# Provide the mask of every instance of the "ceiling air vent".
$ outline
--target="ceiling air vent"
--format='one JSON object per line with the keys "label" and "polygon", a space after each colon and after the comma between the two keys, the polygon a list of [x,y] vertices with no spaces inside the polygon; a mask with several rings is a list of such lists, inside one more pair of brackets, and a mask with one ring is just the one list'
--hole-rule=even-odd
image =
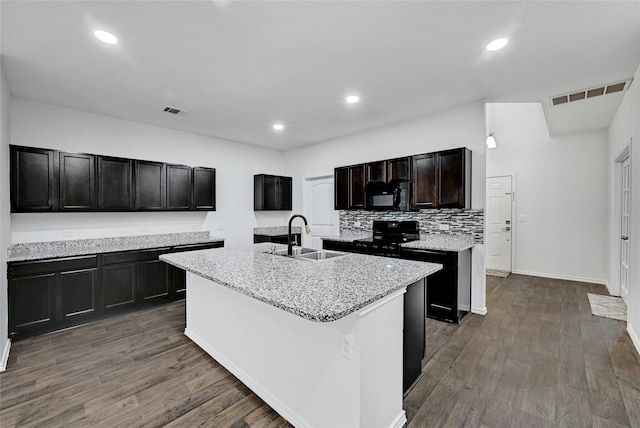
{"label": "ceiling air vent", "polygon": [[550,105],[554,106],[571,102],[574,102],[599,96],[622,91],[626,89],[630,86],[633,79],[629,79],[627,80],[597,87],[573,92],[556,96],[550,98]]}
{"label": "ceiling air vent", "polygon": [[182,110],[177,108],[166,106],[163,111],[174,115],[180,116],[184,116],[188,114],[189,112],[185,110]]}

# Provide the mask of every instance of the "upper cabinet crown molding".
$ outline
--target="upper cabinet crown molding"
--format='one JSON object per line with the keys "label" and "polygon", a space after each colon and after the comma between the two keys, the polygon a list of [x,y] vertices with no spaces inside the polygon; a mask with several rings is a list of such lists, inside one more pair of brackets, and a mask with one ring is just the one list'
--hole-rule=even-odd
{"label": "upper cabinet crown molding", "polygon": [[10,145],[11,212],[96,211],[152,211],[175,210],[201,210],[212,211],[216,209],[215,198],[215,168],[174,165],[152,161],[79,153],[68,153],[54,150]]}

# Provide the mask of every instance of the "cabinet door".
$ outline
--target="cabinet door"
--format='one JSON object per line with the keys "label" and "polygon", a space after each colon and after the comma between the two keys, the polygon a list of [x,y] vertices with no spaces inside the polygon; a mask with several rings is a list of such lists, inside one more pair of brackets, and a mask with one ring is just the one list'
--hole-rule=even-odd
{"label": "cabinet door", "polygon": [[166,181],[164,164],[160,162],[155,162],[136,160],[135,163],[135,210],[164,210],[166,205],[165,202],[165,185]]}
{"label": "cabinet door", "polygon": [[402,158],[393,159],[387,161],[387,181],[398,180],[411,180],[412,178],[411,169],[412,165],[411,163],[412,157],[404,157]]}
{"label": "cabinet door", "polygon": [[278,184],[278,210],[292,210],[292,177],[288,177],[280,176]]}
{"label": "cabinet door", "polygon": [[413,156],[413,205],[415,209],[434,208],[436,204],[436,169],[435,154],[431,153]]}
{"label": "cabinet door", "polygon": [[373,182],[387,182],[387,161],[378,161],[376,162],[371,162],[366,164],[366,183]]}
{"label": "cabinet door", "polygon": [[441,270],[431,275],[427,278],[427,316],[432,318],[450,322],[457,322],[457,295],[458,291],[457,280],[457,269],[449,267],[445,267]]}
{"label": "cabinet door", "polygon": [[10,163],[11,175],[11,212],[32,212],[52,211],[56,210],[55,162],[55,152],[51,150],[11,146],[11,159]]}
{"label": "cabinet door", "polygon": [[55,320],[55,286],[56,280],[55,273],[46,273],[42,274],[22,277],[9,280],[8,285],[9,332],[10,334],[24,330],[42,327],[52,324]]}
{"label": "cabinet door", "polygon": [[104,311],[126,306],[131,306],[135,304],[138,273],[137,268],[138,262],[132,262],[130,263],[125,263],[103,266],[102,271],[102,303]]}
{"label": "cabinet door", "polygon": [[190,210],[192,203],[191,204],[192,197],[191,191],[192,185],[192,172],[191,167],[180,165],[174,165],[168,164],[166,167],[167,187],[167,210]]}
{"label": "cabinet door", "polygon": [[60,273],[59,287],[60,303],[60,315],[61,321],[94,314],[98,311],[98,272],[97,268],[87,269]]}
{"label": "cabinet door", "polygon": [[343,167],[339,168],[334,168],[334,205],[336,210],[349,208],[349,167]]}
{"label": "cabinet door", "polygon": [[261,185],[257,192],[261,192],[262,200],[262,205],[261,210],[277,210],[279,205],[278,204],[278,194],[279,196],[278,187],[279,179],[277,176],[269,175],[261,175]]}
{"label": "cabinet door", "polygon": [[161,297],[168,297],[169,293],[169,265],[161,260],[153,260],[149,261],[140,262],[140,288],[141,298],[143,301],[147,301]]}
{"label": "cabinet door", "polygon": [[96,209],[96,188],[95,159],[94,155],[69,153],[59,152],[59,209],[63,211],[92,211]]}
{"label": "cabinet door", "polygon": [[439,207],[470,208],[470,163],[471,161],[469,149],[457,149],[440,152],[438,154],[439,160],[438,177],[439,181],[438,202]]}
{"label": "cabinet door", "polygon": [[215,211],[216,207],[215,202],[216,192],[215,169],[212,168],[196,167],[193,170],[193,184],[194,210],[200,210]]}
{"label": "cabinet door", "polygon": [[133,203],[133,161],[129,159],[98,156],[98,185],[99,191],[98,206],[99,210],[110,211],[128,211],[132,209]]}
{"label": "cabinet door", "polygon": [[349,204],[349,208],[364,208],[365,204],[365,169],[364,165],[357,165],[349,168],[350,195]]}

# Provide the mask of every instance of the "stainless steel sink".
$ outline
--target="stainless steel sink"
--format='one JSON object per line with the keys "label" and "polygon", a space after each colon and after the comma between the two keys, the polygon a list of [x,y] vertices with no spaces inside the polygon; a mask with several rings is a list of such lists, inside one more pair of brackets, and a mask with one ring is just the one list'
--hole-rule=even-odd
{"label": "stainless steel sink", "polygon": [[[300,247],[294,247],[292,250],[292,258],[309,261],[316,261],[334,258],[343,256],[347,255],[346,253],[334,251],[326,250],[318,250],[310,248]],[[283,256],[287,256],[287,248],[265,252],[268,254],[278,255]]]}
{"label": "stainless steel sink", "polygon": [[300,259],[305,260],[317,261],[322,260],[345,256],[347,254],[341,252],[325,250],[318,250],[318,251],[306,253],[299,256]]}

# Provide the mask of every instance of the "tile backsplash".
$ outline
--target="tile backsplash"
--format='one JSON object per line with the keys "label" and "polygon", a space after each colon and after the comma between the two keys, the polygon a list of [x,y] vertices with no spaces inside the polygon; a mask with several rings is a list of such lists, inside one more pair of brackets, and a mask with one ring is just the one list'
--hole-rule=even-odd
{"label": "tile backsplash", "polygon": [[371,232],[373,220],[418,220],[421,234],[473,234],[475,244],[484,244],[484,209],[426,209],[415,212],[381,211],[351,210],[340,210],[340,232]]}

